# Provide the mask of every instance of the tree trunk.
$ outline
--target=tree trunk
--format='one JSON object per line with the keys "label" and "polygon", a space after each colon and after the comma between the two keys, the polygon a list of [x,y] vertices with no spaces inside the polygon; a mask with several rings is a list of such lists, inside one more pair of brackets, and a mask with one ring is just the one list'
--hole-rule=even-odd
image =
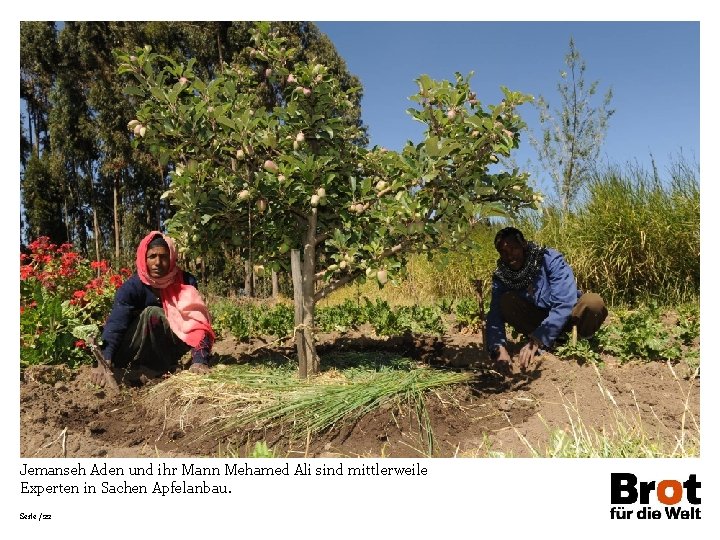
{"label": "tree trunk", "polygon": [[254,297],[253,282],[253,275],[252,264],[250,260],[246,260],[244,264],[245,270],[245,295],[248,297]]}
{"label": "tree trunk", "polygon": [[273,270],[271,275],[272,287],[272,298],[275,299],[278,297],[279,293],[279,288],[278,273],[274,270]]}
{"label": "tree trunk", "polygon": [[113,207],[114,229],[115,251],[115,264],[119,269],[120,261],[120,237],[119,214],[118,201],[119,183],[116,177],[113,183]]}
{"label": "tree trunk", "polygon": [[224,61],[223,63],[222,45],[221,36],[222,22],[218,22],[216,29],[216,38],[218,50],[219,67],[219,71],[222,73]]}
{"label": "tree trunk", "polygon": [[[313,327],[314,323],[314,294],[306,295],[308,281],[314,285],[314,271],[308,271],[309,266],[307,258],[301,263],[299,250],[291,250],[291,268],[292,272],[295,312],[295,340],[299,361],[299,375],[302,380],[317,374],[319,370],[319,360],[314,343]],[[308,253],[308,245],[304,252]]]}
{"label": "tree trunk", "polygon": [[255,296],[253,274],[253,257],[252,234],[253,230],[252,223],[252,209],[250,201],[248,201],[248,257],[245,262],[245,295],[251,298]]}
{"label": "tree trunk", "polygon": [[33,119],[31,110],[31,106],[28,102],[27,110],[28,108],[28,132],[29,142],[31,153],[34,152],[39,158],[39,149],[35,152],[33,133]]}
{"label": "tree trunk", "polygon": [[93,226],[94,232],[95,254],[95,260],[99,262],[100,260],[100,229],[96,211],[93,207]]}
{"label": "tree trunk", "polygon": [[301,330],[303,321],[302,275],[300,251],[295,249],[291,251],[291,270],[293,286],[295,315],[294,320],[295,327],[294,336],[299,362],[299,375],[302,379],[307,378],[307,366],[306,351],[304,341],[304,334]]}
{"label": "tree trunk", "polygon": [[[304,340],[307,375],[312,376],[319,374],[319,358],[314,343],[314,317],[315,301],[314,297],[315,271],[315,247],[314,242],[305,244],[305,258],[303,262],[302,288],[303,322],[303,326],[302,331],[304,335]],[[310,233],[314,235],[315,231],[315,226],[314,224]],[[316,209],[312,209],[316,217],[317,212]]]}
{"label": "tree trunk", "polygon": [[317,209],[313,208],[308,224],[308,228],[304,248],[304,256],[301,263],[299,250],[291,250],[291,264],[295,310],[295,339],[299,362],[299,372],[300,378],[305,378],[315,375],[319,372],[319,358],[314,343],[315,276],[315,258],[317,219]]}
{"label": "tree trunk", "polygon": [[63,196],[63,205],[64,217],[63,215],[65,226],[67,242],[72,243],[73,236],[71,228],[71,225],[69,213],[67,201],[67,195],[66,192]]}
{"label": "tree trunk", "polygon": [[[95,260],[99,262],[100,260],[100,232],[99,221],[97,215],[97,204],[95,194],[95,190],[93,168],[92,162],[88,162],[87,167],[87,172],[89,185],[90,203],[93,220],[93,233],[95,248]],[[98,270],[98,277],[99,275],[99,268]]]}

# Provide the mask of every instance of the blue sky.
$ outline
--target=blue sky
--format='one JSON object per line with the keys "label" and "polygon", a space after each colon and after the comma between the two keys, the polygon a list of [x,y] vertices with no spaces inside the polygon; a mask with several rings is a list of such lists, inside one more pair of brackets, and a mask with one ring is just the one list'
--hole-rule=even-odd
{"label": "blue sky", "polygon": [[[420,141],[423,126],[410,118],[405,111],[412,104],[407,98],[417,90],[415,79],[424,72],[437,79],[453,79],[456,71],[466,74],[474,70],[473,85],[482,104],[496,104],[501,98],[500,86],[546,98],[554,106],[561,105],[557,87],[571,35],[587,65],[586,81],[599,81],[599,95],[612,86],[614,114],[601,155],[601,160],[622,165],[636,161],[649,170],[652,153],[662,176],[670,161],[681,152],[693,162],[699,162],[700,76],[700,24],[695,22],[319,22],[318,26],[333,42],[351,72],[359,77],[363,85],[362,115],[370,133],[371,143],[399,151],[407,140]],[[515,156],[518,164],[543,177],[535,164],[536,156],[526,133]],[[538,110],[526,103],[519,111],[531,130],[539,135]]]}

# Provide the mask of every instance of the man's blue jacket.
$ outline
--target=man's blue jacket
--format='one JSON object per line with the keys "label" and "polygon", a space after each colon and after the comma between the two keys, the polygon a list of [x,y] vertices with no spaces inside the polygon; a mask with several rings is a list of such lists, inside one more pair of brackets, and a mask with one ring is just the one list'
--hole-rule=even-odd
{"label": "man's blue jacket", "polygon": [[[541,309],[549,311],[547,316],[531,335],[536,338],[546,347],[550,347],[562,331],[569,318],[573,309],[582,293],[578,290],[573,272],[561,253],[554,249],[546,248],[546,252],[539,272],[529,290],[521,290],[517,291],[529,302]],[[487,320],[486,338],[488,343],[487,351],[492,351],[496,346],[506,344],[506,334],[505,325],[500,308],[500,297],[511,289],[493,276],[491,302]]]}

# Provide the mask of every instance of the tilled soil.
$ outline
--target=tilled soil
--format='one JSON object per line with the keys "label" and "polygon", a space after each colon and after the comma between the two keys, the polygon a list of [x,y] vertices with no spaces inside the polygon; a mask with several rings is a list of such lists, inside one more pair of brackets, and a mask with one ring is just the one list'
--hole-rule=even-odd
{"label": "tilled soil", "polygon": [[[396,404],[383,407],[357,420],[310,439],[293,439],[287,430],[276,428],[266,431],[218,431],[208,422],[218,414],[212,405],[196,399],[189,407],[159,383],[162,379],[151,373],[135,373],[121,384],[120,394],[113,395],[90,384],[88,366],[77,370],[50,366],[28,368],[22,373],[20,399],[20,452],[22,457],[219,457],[244,456],[258,440],[265,441],[280,457],[480,457],[501,455],[511,457],[546,456],[554,431],[563,429],[570,438],[580,426],[589,434],[611,434],[630,425],[640,427],[653,443],[670,450],[682,435],[699,440],[699,376],[683,364],[670,365],[659,361],[622,363],[607,357],[601,367],[558,358],[546,352],[536,359],[531,371],[505,378],[490,370],[478,335],[455,333],[438,338],[378,338],[359,333],[338,335],[326,334],[319,336],[318,349],[321,356],[335,350],[396,351],[443,369],[472,371],[473,382],[429,393],[425,402],[434,438],[430,440],[414,408]],[[293,349],[272,344],[261,349],[262,342],[240,343],[228,338],[216,344],[214,351],[219,363],[233,363],[292,356]]]}

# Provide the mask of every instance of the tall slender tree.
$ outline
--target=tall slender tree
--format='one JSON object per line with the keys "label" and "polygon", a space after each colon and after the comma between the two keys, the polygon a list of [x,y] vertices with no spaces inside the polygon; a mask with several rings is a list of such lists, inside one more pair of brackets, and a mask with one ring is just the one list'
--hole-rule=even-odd
{"label": "tall slender tree", "polygon": [[557,86],[560,99],[560,106],[551,111],[549,102],[542,96],[536,101],[541,127],[541,136],[539,140],[531,136],[531,141],[537,152],[540,162],[551,176],[556,197],[563,213],[567,213],[581,189],[590,178],[607,132],[609,119],[615,112],[610,107],[613,95],[611,87],[604,95],[598,105],[592,104],[597,98],[599,80],[588,84],[585,79],[586,64],[571,37],[569,44],[569,51],[565,58],[565,68],[560,73],[560,81]]}
{"label": "tall slender tree", "polygon": [[56,73],[57,55],[57,34],[54,22],[21,22],[20,31],[20,89],[21,99],[25,102],[27,113],[26,117],[28,124],[27,130],[28,142],[38,155],[47,144],[48,131],[47,126],[47,112],[49,107],[50,95],[53,86]]}
{"label": "tall slender tree", "polygon": [[21,164],[20,187],[23,199],[21,223],[26,234],[31,235],[46,234],[56,241],[63,241],[66,236],[61,207],[57,199],[62,196],[62,190],[52,183],[51,169],[49,157],[44,154],[49,148],[48,114],[51,93],[54,82],[57,57],[57,36],[54,23],[33,21],[20,23],[20,97],[24,104],[20,125],[20,160]]}

